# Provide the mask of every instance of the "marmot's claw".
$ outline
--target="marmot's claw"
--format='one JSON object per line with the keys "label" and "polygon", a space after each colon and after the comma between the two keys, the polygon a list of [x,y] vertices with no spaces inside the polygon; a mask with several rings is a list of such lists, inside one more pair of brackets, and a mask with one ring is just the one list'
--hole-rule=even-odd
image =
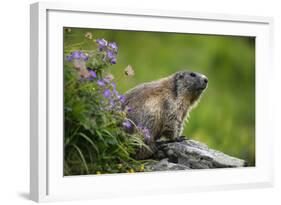
{"label": "marmot's claw", "polygon": [[181,142],[187,139],[185,136],[180,136],[176,138],[175,141],[176,142]]}

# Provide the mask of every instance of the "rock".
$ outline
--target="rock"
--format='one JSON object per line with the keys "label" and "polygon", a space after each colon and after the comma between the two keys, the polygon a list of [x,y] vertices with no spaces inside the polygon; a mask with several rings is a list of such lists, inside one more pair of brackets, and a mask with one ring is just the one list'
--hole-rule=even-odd
{"label": "rock", "polygon": [[157,154],[157,159],[160,159],[160,161],[152,164],[148,167],[153,171],[173,170],[196,169],[220,168],[235,167],[243,167],[247,165],[245,161],[225,154],[219,151],[212,149],[208,148],[208,146],[204,144],[194,140],[183,140],[179,142],[161,142],[157,144],[157,149],[158,149],[157,153],[161,153],[161,155]]}
{"label": "rock", "polygon": [[160,162],[153,163],[147,167],[149,169],[147,170],[154,171],[166,171],[171,170],[169,171],[176,170],[183,170],[190,169],[190,168],[184,165],[173,163],[168,161],[168,158],[166,158],[159,161]]}

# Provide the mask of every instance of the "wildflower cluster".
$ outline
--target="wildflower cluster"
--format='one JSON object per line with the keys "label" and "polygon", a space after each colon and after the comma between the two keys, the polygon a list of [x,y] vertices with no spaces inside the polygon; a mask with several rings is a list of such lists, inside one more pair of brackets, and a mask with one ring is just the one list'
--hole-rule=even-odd
{"label": "wildflower cluster", "polygon": [[[89,59],[88,55],[81,51],[75,51],[65,57],[68,61],[73,63],[73,65],[78,71],[82,80],[87,80],[91,81],[96,85],[98,91],[97,96],[102,93],[102,99],[100,100],[101,104],[100,108],[103,110],[110,110],[121,111],[121,107],[125,100],[125,96],[119,93],[116,88],[116,84],[113,80],[114,78],[112,74],[107,74],[104,78],[98,77],[97,73],[92,68],[88,67],[86,69],[86,63]],[[98,39],[97,42],[99,46],[99,52],[102,52],[106,50],[109,60],[116,62],[113,52],[117,52],[118,48],[115,42],[108,43],[103,39]],[[124,120],[123,124],[124,128],[130,129],[132,125],[128,120]],[[109,46],[112,50],[112,51],[108,49]],[[130,111],[130,108],[127,110]]]}
{"label": "wildflower cluster", "polygon": [[66,56],[67,61],[71,62],[73,63],[73,67],[78,70],[79,75],[83,78],[87,78],[91,77],[93,73],[89,73],[86,68],[86,63],[89,59],[89,55],[81,51],[73,51],[71,54]]}
{"label": "wildflower cluster", "polygon": [[111,64],[116,64],[117,59],[116,56],[118,51],[118,47],[116,43],[114,42],[109,42],[109,43],[104,39],[97,39],[96,42],[98,45],[98,50],[104,54],[102,60],[105,62],[109,62]]}
{"label": "wildflower cluster", "polygon": [[67,57],[66,57],[68,61],[71,61],[76,59],[77,60],[82,60],[87,61],[88,59],[88,55],[87,55],[81,51],[75,51],[70,54],[72,55],[67,55]]}
{"label": "wildflower cluster", "polygon": [[[133,122],[126,118],[126,113],[133,112],[133,108],[123,106],[126,99],[124,95],[120,94],[114,81],[114,76],[110,73],[108,68],[117,62],[118,45],[114,42],[108,42],[104,39],[94,39],[92,33],[87,32],[84,37],[90,41],[94,42],[94,50],[76,50],[69,53],[65,58],[66,62],[64,71],[65,79],[64,84],[65,132],[65,172],[67,175],[78,174],[95,174],[125,172],[145,171],[143,165],[139,162],[132,159],[137,147],[147,146],[138,136],[142,135],[147,142],[150,138],[148,129],[140,126],[137,127]],[[125,70],[125,75],[130,76],[134,74],[132,67],[128,66]],[[134,128],[137,133],[128,132]]]}
{"label": "wildflower cluster", "polygon": [[119,93],[116,88],[116,83],[111,80],[110,78],[106,77],[102,79],[98,79],[95,83],[97,84],[99,93],[102,93],[103,99],[100,101],[104,104],[102,106],[101,104],[101,109],[110,110],[121,111],[121,107],[122,105],[125,101],[125,96]]}
{"label": "wildflower cluster", "polygon": [[79,71],[80,77],[84,78],[93,77],[89,73],[85,71],[89,70],[88,71],[92,70],[93,71],[100,77],[104,76],[104,71],[110,66],[114,64],[116,64],[117,60],[118,48],[117,44],[114,42],[108,42],[104,39],[103,38],[99,39],[93,39],[93,37],[92,33],[88,32],[85,34],[85,38],[90,39],[88,40],[93,40],[94,43],[93,43],[96,48],[95,50],[87,50],[89,51],[77,50],[72,52],[68,55],[66,56],[66,60],[73,63],[73,67],[77,69]]}

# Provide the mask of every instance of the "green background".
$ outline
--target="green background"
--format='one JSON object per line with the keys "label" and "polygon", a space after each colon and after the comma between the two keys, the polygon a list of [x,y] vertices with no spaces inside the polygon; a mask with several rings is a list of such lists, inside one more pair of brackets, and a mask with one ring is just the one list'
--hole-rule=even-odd
{"label": "green background", "polygon": [[[184,130],[184,135],[207,144],[210,147],[218,150],[230,155],[241,158],[247,161],[250,166],[255,166],[255,39],[250,37],[183,34],[152,32],[105,30],[72,28],[64,31],[64,54],[66,55],[75,50],[91,50],[96,49],[95,41],[85,38],[85,33],[91,32],[94,39],[103,38],[109,41],[113,41],[117,43],[119,48],[117,59],[117,64],[110,68],[111,72],[114,76],[118,91],[124,93],[129,89],[141,83],[158,79],[170,75],[179,70],[186,70],[199,72],[207,76],[209,80],[209,84],[198,106],[191,111],[189,121]],[[135,76],[129,77],[124,75],[124,69],[130,64],[135,72]]]}

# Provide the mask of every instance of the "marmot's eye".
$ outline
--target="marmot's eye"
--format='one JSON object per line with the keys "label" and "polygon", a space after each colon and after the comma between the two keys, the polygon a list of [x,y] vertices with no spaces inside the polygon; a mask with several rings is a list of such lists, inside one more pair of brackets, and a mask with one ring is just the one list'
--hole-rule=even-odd
{"label": "marmot's eye", "polygon": [[196,77],[196,74],[193,72],[191,72],[190,75],[192,77]]}

